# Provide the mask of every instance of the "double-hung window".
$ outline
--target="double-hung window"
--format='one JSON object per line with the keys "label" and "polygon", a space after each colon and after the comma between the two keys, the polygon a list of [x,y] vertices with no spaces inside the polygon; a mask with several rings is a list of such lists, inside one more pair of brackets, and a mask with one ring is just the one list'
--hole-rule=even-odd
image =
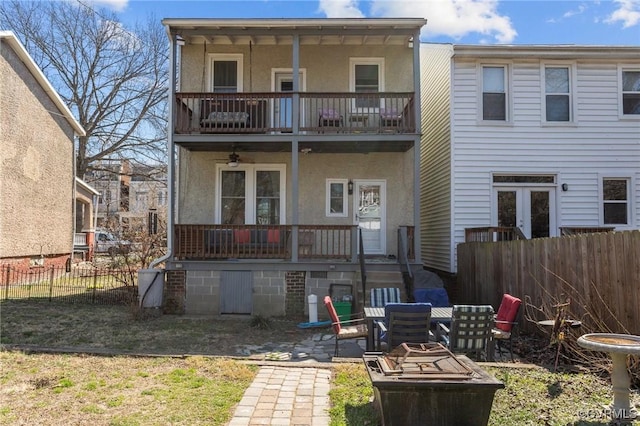
{"label": "double-hung window", "polygon": [[217,201],[218,208],[217,215],[221,224],[245,224],[274,225],[283,223],[285,202],[285,165],[240,165],[239,167],[231,168],[220,166],[219,173],[219,189]]}
{"label": "double-hung window", "polygon": [[508,121],[507,112],[508,101],[507,90],[507,67],[502,65],[482,66],[482,119],[489,121]]}
{"label": "double-hung window", "polygon": [[376,108],[380,107],[380,100],[376,93],[384,91],[384,58],[351,58],[350,63],[350,91],[363,95],[355,97],[355,109],[361,109]]}
{"label": "double-hung window", "polygon": [[572,121],[572,104],[571,81],[571,69],[567,66],[544,66],[544,77],[545,97],[544,102],[546,111],[545,120],[548,122],[568,122]]}
{"label": "double-hung window", "polygon": [[327,179],[326,184],[326,217],[347,217],[348,213],[347,203],[348,201],[348,181],[345,179]]}
{"label": "double-hung window", "polygon": [[623,68],[621,71],[622,83],[622,111],[623,115],[640,115],[640,69],[627,69]]}
{"label": "double-hung window", "polygon": [[629,225],[629,180],[625,178],[603,178],[602,183],[603,207],[603,221],[604,225]]}
{"label": "double-hung window", "polygon": [[242,78],[243,58],[242,54],[212,54],[210,57],[210,82],[211,90],[215,93],[234,93],[242,91]]}

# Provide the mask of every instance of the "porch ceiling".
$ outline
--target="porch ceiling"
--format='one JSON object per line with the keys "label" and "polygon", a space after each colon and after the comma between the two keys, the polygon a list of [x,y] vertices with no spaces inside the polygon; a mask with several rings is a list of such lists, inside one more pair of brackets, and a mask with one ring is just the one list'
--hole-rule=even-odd
{"label": "porch ceiling", "polygon": [[416,32],[427,23],[424,19],[407,18],[407,19],[270,19],[263,20],[231,19],[226,20],[204,19],[164,19],[163,22],[170,34],[179,34],[188,44],[197,44],[246,45],[250,43],[254,45],[292,45],[294,35],[298,35],[301,45],[406,45]]}
{"label": "porch ceiling", "polygon": [[[409,139],[405,140],[381,140],[375,141],[345,140],[323,141],[300,141],[298,144],[300,153],[362,153],[364,154],[374,152],[405,152],[413,147],[414,141]],[[210,151],[231,152],[234,150],[239,153],[246,152],[291,152],[291,143],[284,141],[251,141],[246,139],[242,141],[238,140],[221,142],[205,141],[176,141],[176,144],[191,151]]]}

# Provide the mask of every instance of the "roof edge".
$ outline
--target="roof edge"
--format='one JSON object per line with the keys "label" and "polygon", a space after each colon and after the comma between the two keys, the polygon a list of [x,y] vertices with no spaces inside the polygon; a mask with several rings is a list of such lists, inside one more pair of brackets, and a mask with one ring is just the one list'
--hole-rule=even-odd
{"label": "roof edge", "polygon": [[85,136],[86,132],[79,122],[74,118],[73,114],[38,66],[28,52],[24,46],[12,31],[0,31],[0,40],[7,43],[14,51],[22,61],[47,94],[62,113],[62,114],[78,136]]}

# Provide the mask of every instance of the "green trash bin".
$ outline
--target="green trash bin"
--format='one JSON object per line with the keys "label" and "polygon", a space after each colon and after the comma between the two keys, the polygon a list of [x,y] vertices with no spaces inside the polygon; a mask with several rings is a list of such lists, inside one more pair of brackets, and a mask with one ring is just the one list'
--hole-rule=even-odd
{"label": "green trash bin", "polygon": [[333,304],[337,314],[341,321],[346,321],[351,319],[352,303],[347,301],[339,301],[337,302],[333,302]]}

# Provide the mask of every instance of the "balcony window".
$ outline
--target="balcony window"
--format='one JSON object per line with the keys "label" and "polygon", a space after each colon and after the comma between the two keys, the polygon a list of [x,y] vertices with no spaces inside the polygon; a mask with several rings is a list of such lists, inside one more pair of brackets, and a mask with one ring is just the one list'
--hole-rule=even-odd
{"label": "balcony window", "polygon": [[221,224],[259,224],[263,225],[274,224],[282,224],[284,215],[285,197],[285,166],[271,165],[245,165],[241,164],[236,168],[232,169],[222,165],[219,170],[220,184],[217,215]]}
{"label": "balcony window", "polygon": [[[350,73],[350,90],[353,92],[366,94],[369,93],[373,94],[384,91],[383,84],[384,58],[352,58],[350,62],[351,66]],[[380,108],[379,98],[376,96],[366,96],[356,97],[354,105],[356,109]]]}
{"label": "balcony window", "polygon": [[347,187],[348,181],[345,179],[327,179],[326,184],[326,217],[347,217],[348,211],[347,204],[348,200],[347,195]]}
{"label": "balcony window", "polygon": [[214,54],[210,56],[210,74],[211,90],[215,93],[234,93],[242,91],[242,69],[243,59],[242,54]]}

